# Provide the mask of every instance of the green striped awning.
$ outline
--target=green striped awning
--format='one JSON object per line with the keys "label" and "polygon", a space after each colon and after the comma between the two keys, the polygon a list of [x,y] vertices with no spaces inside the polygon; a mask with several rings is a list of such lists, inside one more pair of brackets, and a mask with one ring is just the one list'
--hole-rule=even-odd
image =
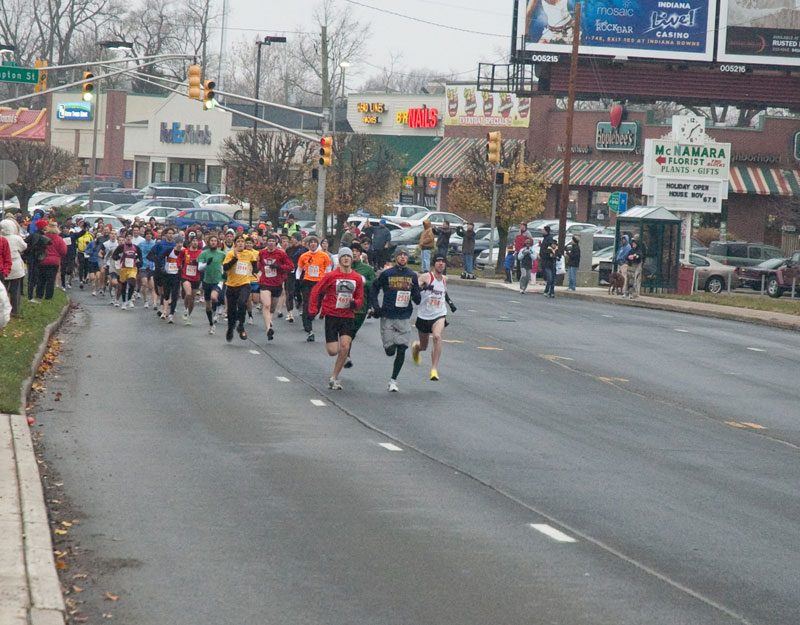
{"label": "green striped awning", "polygon": [[[485,150],[487,143],[487,139],[446,137],[415,165],[409,171],[409,175],[442,178],[455,178],[463,173],[467,165],[467,154],[474,146]],[[518,144],[519,140],[507,139],[502,141],[504,156]]]}
{"label": "green striped awning", "polygon": [[[638,188],[642,187],[643,169],[643,164],[639,162],[608,160],[573,159],[570,168],[570,185],[583,186],[628,188]],[[545,175],[550,183],[560,183],[563,179],[563,159],[555,159],[544,164]]]}
{"label": "green striped awning", "polygon": [[800,172],[796,170],[753,166],[743,166],[737,165],[730,168],[729,191],[733,193],[746,194],[792,196],[800,194]]}

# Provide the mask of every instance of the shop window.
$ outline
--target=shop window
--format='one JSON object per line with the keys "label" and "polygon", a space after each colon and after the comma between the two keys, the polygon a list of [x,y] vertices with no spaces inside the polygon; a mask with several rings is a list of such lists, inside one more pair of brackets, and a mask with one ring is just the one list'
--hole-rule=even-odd
{"label": "shop window", "polygon": [[207,182],[212,193],[223,193],[222,180],[222,166],[207,166]]}
{"label": "shop window", "polygon": [[578,196],[579,192],[576,190],[570,190],[567,211],[567,218],[573,220],[577,220],[578,211]]}
{"label": "shop window", "polygon": [[166,174],[166,163],[152,163],[152,171],[151,182],[155,183],[160,182],[164,182]]}
{"label": "shop window", "polygon": [[148,162],[137,161],[135,164],[135,179],[134,184],[135,188],[141,189],[148,184],[148,172],[150,167]]}
{"label": "shop window", "polygon": [[605,224],[609,222],[609,214],[608,201],[610,196],[610,192],[597,192],[593,191],[591,194],[591,202],[588,221],[592,223],[601,224]]}

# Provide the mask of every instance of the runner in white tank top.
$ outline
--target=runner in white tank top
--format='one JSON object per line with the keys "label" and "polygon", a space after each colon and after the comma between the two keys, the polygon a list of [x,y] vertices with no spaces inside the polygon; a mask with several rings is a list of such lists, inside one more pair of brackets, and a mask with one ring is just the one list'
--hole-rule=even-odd
{"label": "runner in white tank top", "polygon": [[442,350],[442,333],[447,324],[445,304],[449,304],[452,311],[457,310],[447,294],[446,277],[444,273],[446,266],[446,258],[442,255],[436,255],[433,260],[433,271],[420,276],[421,301],[418,307],[416,325],[418,332],[419,340],[412,343],[412,360],[417,366],[421,364],[421,352],[426,350],[431,336],[433,343],[431,354],[431,368],[430,379],[437,382],[439,378],[437,369]]}

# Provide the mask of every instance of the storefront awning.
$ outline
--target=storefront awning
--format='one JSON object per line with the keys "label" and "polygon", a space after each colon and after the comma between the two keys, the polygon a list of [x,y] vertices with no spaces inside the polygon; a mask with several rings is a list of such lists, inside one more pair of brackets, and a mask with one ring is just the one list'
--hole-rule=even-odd
{"label": "storefront awning", "polygon": [[780,195],[785,196],[800,195],[800,171],[775,168],[751,166],[733,166],[730,171],[729,189],[730,193],[768,195]]}
{"label": "storefront awning", "polygon": [[[487,139],[446,137],[415,165],[409,171],[409,175],[442,178],[455,178],[465,170],[467,165],[467,154],[475,145],[484,149],[487,143]],[[511,139],[503,140],[504,155],[509,153],[521,141]]]}
{"label": "storefront awning", "polygon": [[[638,188],[642,187],[643,165],[639,162],[583,159],[573,159],[570,168],[570,185],[581,186],[630,188]],[[563,159],[555,159],[543,164],[546,179],[552,183],[560,183],[563,178]]]}
{"label": "storefront awning", "polygon": [[46,135],[47,110],[29,110],[24,108],[16,109],[5,107],[0,107],[0,138],[13,138],[42,141],[45,139]]}

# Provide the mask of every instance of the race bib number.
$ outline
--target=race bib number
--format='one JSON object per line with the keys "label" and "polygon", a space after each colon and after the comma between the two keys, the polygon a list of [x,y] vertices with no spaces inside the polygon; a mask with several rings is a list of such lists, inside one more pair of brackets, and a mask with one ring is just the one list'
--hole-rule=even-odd
{"label": "race bib number", "polygon": [[172,274],[176,274],[178,271],[178,263],[173,261],[174,262],[167,262],[166,265],[166,269],[167,273]]}
{"label": "race bib number", "polygon": [[246,261],[237,261],[235,271],[237,275],[245,276],[249,275],[250,263]]}
{"label": "race bib number", "polygon": [[135,263],[133,258],[125,258],[124,263],[125,268],[133,268]]}
{"label": "race bib number", "polygon": [[411,292],[406,290],[401,291],[397,291],[396,296],[395,307],[400,308],[408,307],[410,302],[410,298]]}
{"label": "race bib number", "polygon": [[309,265],[307,269],[308,276],[311,277],[319,277],[320,273],[319,272],[319,266],[313,265]]}
{"label": "race bib number", "polygon": [[339,309],[343,309],[350,308],[351,303],[352,299],[352,293],[340,293],[337,295],[336,308]]}
{"label": "race bib number", "polygon": [[277,271],[274,266],[270,265],[265,265],[263,271],[264,278],[265,277],[269,277],[267,278],[276,277],[277,275]]}
{"label": "race bib number", "polygon": [[195,277],[197,274],[197,266],[195,265],[187,265],[186,268],[186,275],[190,277]]}
{"label": "race bib number", "polygon": [[71,237],[66,237],[63,239],[66,246],[69,247],[71,244],[72,246],[72,241]]}
{"label": "race bib number", "polygon": [[437,297],[430,297],[429,300],[430,306],[434,308],[438,308],[442,306],[442,302],[441,298]]}

